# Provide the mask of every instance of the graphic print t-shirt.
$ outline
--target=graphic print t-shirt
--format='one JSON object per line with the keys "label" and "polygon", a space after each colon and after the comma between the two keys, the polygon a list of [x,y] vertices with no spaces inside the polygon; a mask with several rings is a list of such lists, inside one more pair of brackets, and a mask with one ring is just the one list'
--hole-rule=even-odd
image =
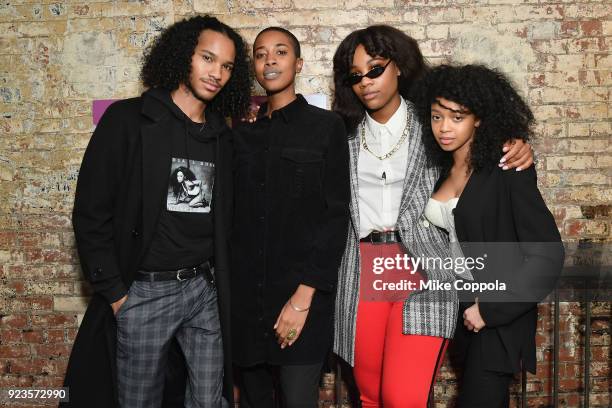
{"label": "graphic print t-shirt", "polygon": [[209,213],[212,208],[212,197],[214,181],[215,166],[213,162],[191,160],[183,158],[172,158],[171,170],[166,207],[167,211],[184,212]]}
{"label": "graphic print t-shirt", "polygon": [[[160,157],[159,164],[166,166],[169,160],[167,185],[163,199],[164,203],[152,241],[140,268],[146,271],[174,270],[199,265],[213,256],[213,219],[214,203],[213,196],[215,177],[215,154],[216,138],[206,135],[206,128],[201,125],[190,121],[184,122],[177,121],[172,137],[172,152],[164,158]],[[189,131],[185,135],[185,125]]]}

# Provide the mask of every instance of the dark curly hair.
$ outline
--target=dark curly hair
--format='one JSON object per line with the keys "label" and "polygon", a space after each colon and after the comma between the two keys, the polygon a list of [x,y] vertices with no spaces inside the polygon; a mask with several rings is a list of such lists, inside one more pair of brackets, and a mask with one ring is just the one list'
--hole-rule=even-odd
{"label": "dark curly hair", "polygon": [[534,120],[533,113],[514,88],[508,78],[498,71],[479,65],[465,65],[461,66],[441,65],[430,71],[415,87],[415,105],[423,128],[422,136],[428,159],[429,165],[441,167],[446,173],[453,164],[452,153],[441,149],[434,138],[431,126],[431,105],[440,97],[461,105],[476,116],[481,122],[475,133],[470,150],[469,167],[474,171],[494,168],[498,162],[503,144],[511,138],[520,138],[526,141],[531,137]]}
{"label": "dark curly hair", "polygon": [[363,45],[366,51],[370,56],[388,58],[394,61],[400,72],[398,87],[400,95],[411,100],[411,89],[416,80],[424,75],[428,70],[428,65],[424,58],[416,41],[398,29],[385,25],[375,25],[351,33],[341,42],[336,51],[333,60],[333,68],[335,92],[332,110],[339,114],[344,120],[348,132],[352,135],[365,115],[365,108],[353,91],[351,86],[346,84],[346,79],[349,75],[355,51],[359,45]]}
{"label": "dark curly hair", "polygon": [[143,65],[140,76],[144,85],[151,88],[156,87],[162,88],[172,91],[178,88],[180,84],[188,83],[191,70],[191,60],[198,42],[199,35],[204,30],[212,30],[225,35],[233,41],[235,48],[235,59],[231,77],[227,83],[207,107],[214,111],[219,112],[224,116],[241,116],[245,114],[249,105],[252,76],[250,68],[250,62],[244,41],[237,32],[216,18],[205,15],[185,19],[166,28],[145,53]]}

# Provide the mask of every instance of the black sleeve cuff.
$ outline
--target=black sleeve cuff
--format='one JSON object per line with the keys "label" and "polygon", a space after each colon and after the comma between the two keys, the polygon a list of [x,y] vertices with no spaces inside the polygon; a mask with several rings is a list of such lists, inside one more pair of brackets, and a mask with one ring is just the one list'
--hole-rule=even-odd
{"label": "black sleeve cuff", "polygon": [[99,294],[104,297],[109,304],[111,304],[119,300],[124,297],[127,293],[127,289],[121,280],[117,278],[117,280],[110,283],[104,282],[98,282],[92,285],[95,292]]}

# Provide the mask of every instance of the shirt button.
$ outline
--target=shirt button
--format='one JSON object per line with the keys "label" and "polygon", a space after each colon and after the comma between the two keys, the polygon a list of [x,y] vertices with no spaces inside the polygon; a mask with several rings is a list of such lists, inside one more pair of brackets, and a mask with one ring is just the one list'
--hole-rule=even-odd
{"label": "shirt button", "polygon": [[429,221],[427,220],[423,220],[423,226],[426,228],[428,228],[430,225]]}
{"label": "shirt button", "polygon": [[260,216],[259,219],[260,221],[264,221],[265,217],[266,216]]}

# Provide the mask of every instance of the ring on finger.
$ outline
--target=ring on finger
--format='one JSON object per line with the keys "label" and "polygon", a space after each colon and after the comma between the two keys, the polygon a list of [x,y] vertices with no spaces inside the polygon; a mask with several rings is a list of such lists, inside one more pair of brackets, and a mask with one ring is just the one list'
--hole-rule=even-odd
{"label": "ring on finger", "polygon": [[292,340],[296,337],[297,333],[297,329],[293,328],[289,330],[286,336],[287,341],[288,340]]}

